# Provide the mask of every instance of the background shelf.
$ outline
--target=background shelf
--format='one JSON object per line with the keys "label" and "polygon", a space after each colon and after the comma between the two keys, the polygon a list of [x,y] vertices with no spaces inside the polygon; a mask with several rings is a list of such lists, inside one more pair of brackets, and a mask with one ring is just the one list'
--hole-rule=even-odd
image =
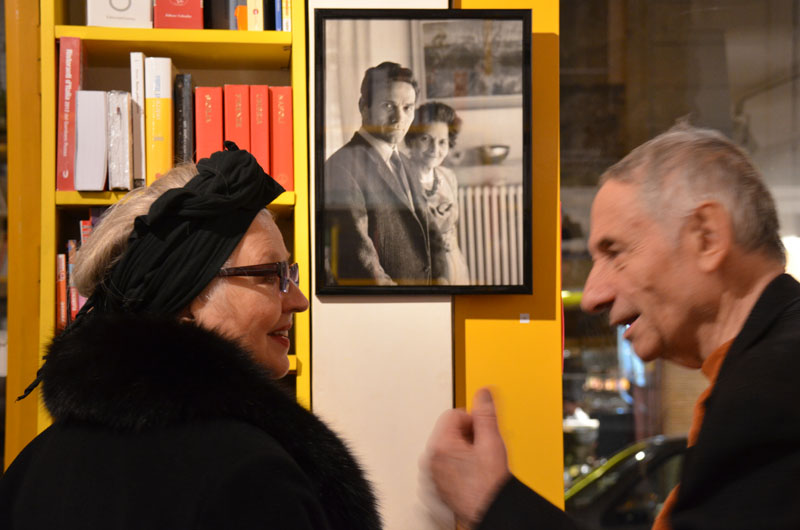
{"label": "background shelf", "polygon": [[289,67],[292,36],[291,32],[214,30],[116,28],[77,26],[55,26],[55,38],[67,36],[81,38],[88,56],[94,65],[104,67],[128,67],[130,63],[129,54],[131,50],[141,51],[149,56],[168,56],[181,68],[203,68],[213,63],[217,69],[281,69]]}

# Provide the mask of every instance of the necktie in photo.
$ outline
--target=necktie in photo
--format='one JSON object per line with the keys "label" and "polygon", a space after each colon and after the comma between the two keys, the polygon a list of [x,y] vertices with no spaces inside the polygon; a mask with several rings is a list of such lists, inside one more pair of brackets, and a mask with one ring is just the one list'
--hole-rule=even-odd
{"label": "necktie in photo", "polygon": [[390,165],[400,185],[401,189],[405,192],[409,206],[413,207],[413,202],[408,184],[406,180],[406,175],[399,155],[397,151],[393,151],[390,160]]}

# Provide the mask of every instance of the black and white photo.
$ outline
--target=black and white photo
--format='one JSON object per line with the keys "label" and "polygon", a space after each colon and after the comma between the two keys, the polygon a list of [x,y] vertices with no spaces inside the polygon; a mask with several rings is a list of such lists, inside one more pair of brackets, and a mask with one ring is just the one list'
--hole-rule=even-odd
{"label": "black and white photo", "polygon": [[530,115],[531,37],[530,12],[521,10],[342,10],[320,9],[315,11],[316,35],[316,244],[317,292],[321,294],[450,293],[531,293],[531,182]]}

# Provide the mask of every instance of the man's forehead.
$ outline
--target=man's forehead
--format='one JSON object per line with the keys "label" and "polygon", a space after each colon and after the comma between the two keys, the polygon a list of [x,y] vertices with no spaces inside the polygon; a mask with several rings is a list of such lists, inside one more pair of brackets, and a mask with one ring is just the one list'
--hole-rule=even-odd
{"label": "man's forehead", "polygon": [[385,83],[380,83],[375,86],[375,95],[380,99],[396,99],[401,97],[407,99],[416,100],[416,92],[411,84],[404,81],[394,80],[390,80]]}
{"label": "man's forehead", "polygon": [[651,220],[645,211],[638,194],[638,185],[614,180],[609,180],[601,186],[592,205],[590,235],[589,242],[590,250],[597,250],[611,242],[632,236]]}

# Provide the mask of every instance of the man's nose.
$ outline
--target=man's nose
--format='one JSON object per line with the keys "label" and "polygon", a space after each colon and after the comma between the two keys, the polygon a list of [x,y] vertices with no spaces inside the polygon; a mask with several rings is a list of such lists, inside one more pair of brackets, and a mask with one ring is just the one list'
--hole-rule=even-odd
{"label": "man's nose", "polygon": [[610,276],[604,267],[594,264],[586,281],[583,292],[581,302],[581,306],[582,310],[588,313],[596,313],[601,312],[610,308],[614,301],[614,291]]}

